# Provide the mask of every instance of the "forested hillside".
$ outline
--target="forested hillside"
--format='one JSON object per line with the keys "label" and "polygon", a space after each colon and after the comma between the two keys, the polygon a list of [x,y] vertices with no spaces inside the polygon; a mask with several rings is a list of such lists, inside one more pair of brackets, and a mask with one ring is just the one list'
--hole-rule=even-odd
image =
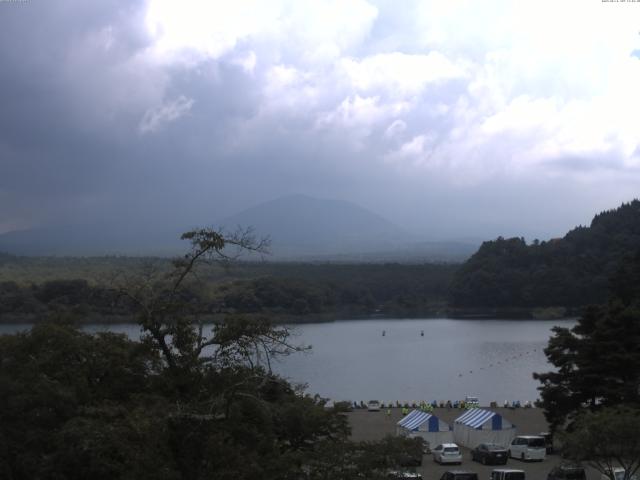
{"label": "forested hillside", "polygon": [[484,242],[480,248],[457,272],[451,286],[451,302],[454,307],[489,307],[493,308],[516,307],[579,307],[589,304],[605,302],[609,291],[609,280],[627,256],[632,255],[640,249],[640,201],[634,200],[615,209],[603,212],[595,216],[588,227],[580,226],[570,231],[563,238],[540,242],[536,241],[528,245],[523,238],[499,238],[493,241]]}
{"label": "forested hillside", "polygon": [[[198,299],[199,314],[214,315],[223,310],[246,314],[266,314],[284,321],[297,321],[340,318],[378,314],[401,316],[431,315],[445,311],[449,285],[459,265],[437,264],[412,265],[390,264],[322,264],[247,262],[231,266],[211,265],[200,270],[197,282],[188,285],[190,295]],[[113,257],[89,258],[37,258],[0,256],[0,322],[41,321],[50,316],[70,314],[81,322],[112,321],[130,321],[132,305],[129,300],[118,293],[114,286],[119,280],[145,271],[166,272],[171,266],[167,259],[138,259]]]}

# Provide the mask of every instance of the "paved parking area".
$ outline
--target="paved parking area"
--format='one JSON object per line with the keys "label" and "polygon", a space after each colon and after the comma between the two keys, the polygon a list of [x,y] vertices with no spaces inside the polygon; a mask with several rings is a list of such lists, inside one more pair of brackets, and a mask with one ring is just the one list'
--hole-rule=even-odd
{"label": "paved parking area", "polygon": [[[431,455],[424,455],[422,466],[416,467],[416,471],[422,474],[424,480],[438,480],[445,471],[452,469],[460,469],[469,470],[477,473],[480,480],[488,480],[491,471],[495,468],[509,468],[525,470],[527,480],[546,480],[548,472],[560,462],[560,457],[556,455],[550,455],[542,462],[524,462],[513,459],[509,459],[506,466],[484,466],[479,463],[471,461],[471,454],[469,449],[461,447],[464,462],[460,465],[440,465],[433,462]],[[349,419],[352,430],[352,439],[356,441],[373,440],[378,440],[389,434],[395,435],[396,423],[402,418],[401,409],[393,408],[389,417],[384,409],[379,412],[369,412],[365,410],[355,410],[349,413]],[[492,409],[517,426],[518,435],[535,434],[548,430],[548,426],[541,410],[536,408],[526,409],[522,408],[516,409],[496,408]],[[464,410],[437,408],[433,413],[441,419],[452,425],[455,418],[463,414]],[[601,474],[587,468],[587,480],[599,480]]]}

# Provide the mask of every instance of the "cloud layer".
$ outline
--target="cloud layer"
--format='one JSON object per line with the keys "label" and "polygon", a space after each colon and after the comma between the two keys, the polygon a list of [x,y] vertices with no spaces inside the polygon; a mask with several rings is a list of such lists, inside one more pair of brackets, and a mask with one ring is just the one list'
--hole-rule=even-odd
{"label": "cloud layer", "polygon": [[589,219],[591,214],[637,195],[640,178],[640,57],[640,4],[574,1],[558,2],[385,1],[347,0],[248,1],[226,2],[153,0],[130,2],[111,0],[94,6],[78,0],[47,2],[35,0],[27,3],[0,2],[0,99],[0,231],[32,225],[100,219],[129,221],[207,223],[257,202],[293,192],[352,200],[375,210],[410,229],[434,237],[511,235],[552,236]]}

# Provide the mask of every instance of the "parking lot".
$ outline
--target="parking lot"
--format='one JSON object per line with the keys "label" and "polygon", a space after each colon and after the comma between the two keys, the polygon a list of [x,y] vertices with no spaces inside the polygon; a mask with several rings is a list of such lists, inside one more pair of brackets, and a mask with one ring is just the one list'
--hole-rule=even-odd
{"label": "parking lot", "polygon": [[[462,447],[463,461],[461,465],[440,465],[433,462],[431,455],[424,455],[422,466],[416,467],[415,471],[421,473],[425,480],[439,480],[443,472],[452,469],[462,469],[476,472],[480,480],[488,480],[491,471],[495,468],[509,468],[525,470],[527,480],[546,480],[548,472],[560,462],[560,457],[556,455],[550,455],[542,462],[524,462],[510,458],[506,466],[484,466],[479,463],[471,461],[471,454],[469,449]],[[356,441],[371,440],[378,440],[389,434],[396,435],[396,423],[402,418],[401,409],[393,408],[389,417],[384,409],[379,412],[369,412],[365,410],[355,410],[349,413],[349,419],[352,430],[352,439]],[[535,434],[549,430],[541,409],[536,408],[524,409],[491,408],[516,425],[518,435]],[[453,421],[464,412],[464,410],[440,408],[436,408],[433,413],[448,424],[453,425]],[[593,470],[587,468],[587,480],[600,480],[600,474]]]}

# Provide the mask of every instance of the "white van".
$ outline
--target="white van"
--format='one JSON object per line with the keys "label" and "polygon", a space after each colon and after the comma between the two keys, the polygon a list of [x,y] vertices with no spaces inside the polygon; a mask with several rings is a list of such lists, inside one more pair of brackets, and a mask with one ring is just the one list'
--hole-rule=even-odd
{"label": "white van", "polygon": [[540,436],[518,436],[514,438],[509,447],[509,456],[512,458],[516,458],[522,460],[538,460],[543,461],[546,457],[546,442],[544,437]]}
{"label": "white van", "polygon": [[490,480],[525,480],[525,473],[523,470],[507,469],[494,469],[490,475]]}

